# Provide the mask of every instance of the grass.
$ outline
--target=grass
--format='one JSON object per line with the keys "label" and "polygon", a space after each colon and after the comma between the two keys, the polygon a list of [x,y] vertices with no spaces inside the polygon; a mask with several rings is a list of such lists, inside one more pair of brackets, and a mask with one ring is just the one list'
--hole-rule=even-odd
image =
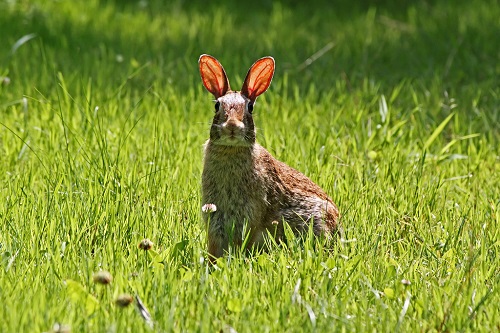
{"label": "grass", "polygon": [[[378,1],[371,5],[344,1],[306,5],[290,1],[234,5],[224,2],[212,2],[96,1],[10,1],[0,3],[0,113],[0,300],[0,332],[63,331],[58,324],[69,326],[72,332],[89,331],[130,332],[151,331],[134,307],[121,308],[113,303],[122,292],[139,296],[151,315],[155,331],[321,332],[370,331],[433,331],[490,332],[500,329],[499,296],[500,164],[499,55],[496,43],[500,13],[498,1],[456,1],[453,6],[441,1],[400,2]],[[339,205],[346,234],[332,249],[310,239],[290,243],[265,254],[247,255],[233,252],[217,263],[218,268],[210,272],[205,262],[205,233],[200,217],[201,146],[208,136],[213,105],[199,78],[196,61],[201,53],[213,54],[223,63],[234,86],[239,85],[252,62],[263,55],[274,55],[278,67],[272,86],[255,107],[259,141],[277,157],[305,173],[324,188]],[[103,269],[114,276],[110,285],[95,284],[92,276]],[[156,244],[151,251],[140,250],[137,244],[146,237]]]}

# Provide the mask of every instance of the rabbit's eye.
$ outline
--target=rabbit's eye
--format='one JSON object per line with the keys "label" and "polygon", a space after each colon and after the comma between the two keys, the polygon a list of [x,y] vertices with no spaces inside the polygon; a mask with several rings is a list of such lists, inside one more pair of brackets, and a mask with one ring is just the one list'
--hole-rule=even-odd
{"label": "rabbit's eye", "polygon": [[247,106],[248,111],[251,113],[252,113],[253,109],[253,102],[249,102]]}
{"label": "rabbit's eye", "polygon": [[216,112],[219,111],[220,106],[220,102],[218,100],[215,104],[215,110]]}

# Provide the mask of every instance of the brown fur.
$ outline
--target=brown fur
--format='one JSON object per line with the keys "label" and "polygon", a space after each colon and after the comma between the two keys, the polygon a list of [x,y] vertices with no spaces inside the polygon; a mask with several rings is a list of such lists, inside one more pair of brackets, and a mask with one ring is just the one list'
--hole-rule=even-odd
{"label": "brown fur", "polygon": [[231,91],[225,72],[219,62],[211,56],[204,55],[200,57],[200,70],[205,87],[216,97],[219,107],[214,117],[209,139],[204,147],[204,167],[202,177],[202,204],[216,204],[216,212],[204,213],[204,219],[208,224],[208,252],[212,260],[221,256],[232,245],[241,246],[244,238],[248,237],[247,246],[262,246],[268,232],[278,240],[284,239],[283,220],[298,234],[307,231],[312,223],[312,230],[317,235],[323,235],[329,238],[338,228],[339,213],[334,203],[321,188],[300,172],[277,160],[265,149],[255,142],[255,130],[251,110],[256,98],[266,90],[270,84],[274,70],[274,60],[269,57],[258,60],[249,70],[241,92]]}

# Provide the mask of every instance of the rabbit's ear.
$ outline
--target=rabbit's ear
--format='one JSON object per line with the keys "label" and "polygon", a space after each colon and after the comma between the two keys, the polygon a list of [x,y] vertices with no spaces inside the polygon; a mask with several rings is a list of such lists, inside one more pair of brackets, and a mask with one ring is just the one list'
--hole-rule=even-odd
{"label": "rabbit's ear", "polygon": [[271,83],[274,74],[275,64],[273,57],[265,57],[256,61],[249,70],[246,77],[242,88],[241,93],[247,97],[252,101],[255,101],[256,98],[267,90]]}
{"label": "rabbit's ear", "polygon": [[204,54],[199,57],[199,68],[203,84],[207,90],[213,94],[217,98],[223,96],[230,90],[230,86],[224,69],[217,59],[209,55]]}

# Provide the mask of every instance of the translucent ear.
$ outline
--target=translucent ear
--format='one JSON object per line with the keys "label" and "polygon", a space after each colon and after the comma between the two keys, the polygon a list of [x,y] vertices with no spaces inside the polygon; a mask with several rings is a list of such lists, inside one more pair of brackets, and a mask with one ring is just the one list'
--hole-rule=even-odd
{"label": "translucent ear", "polygon": [[199,68],[203,84],[207,90],[213,94],[217,98],[223,96],[230,90],[230,86],[224,69],[217,59],[209,55],[204,54],[199,57]]}
{"label": "translucent ear", "polygon": [[267,90],[271,83],[274,73],[275,67],[275,63],[273,57],[265,57],[256,61],[251,67],[248,72],[241,90],[241,93],[247,97],[252,101],[255,101],[256,98]]}

